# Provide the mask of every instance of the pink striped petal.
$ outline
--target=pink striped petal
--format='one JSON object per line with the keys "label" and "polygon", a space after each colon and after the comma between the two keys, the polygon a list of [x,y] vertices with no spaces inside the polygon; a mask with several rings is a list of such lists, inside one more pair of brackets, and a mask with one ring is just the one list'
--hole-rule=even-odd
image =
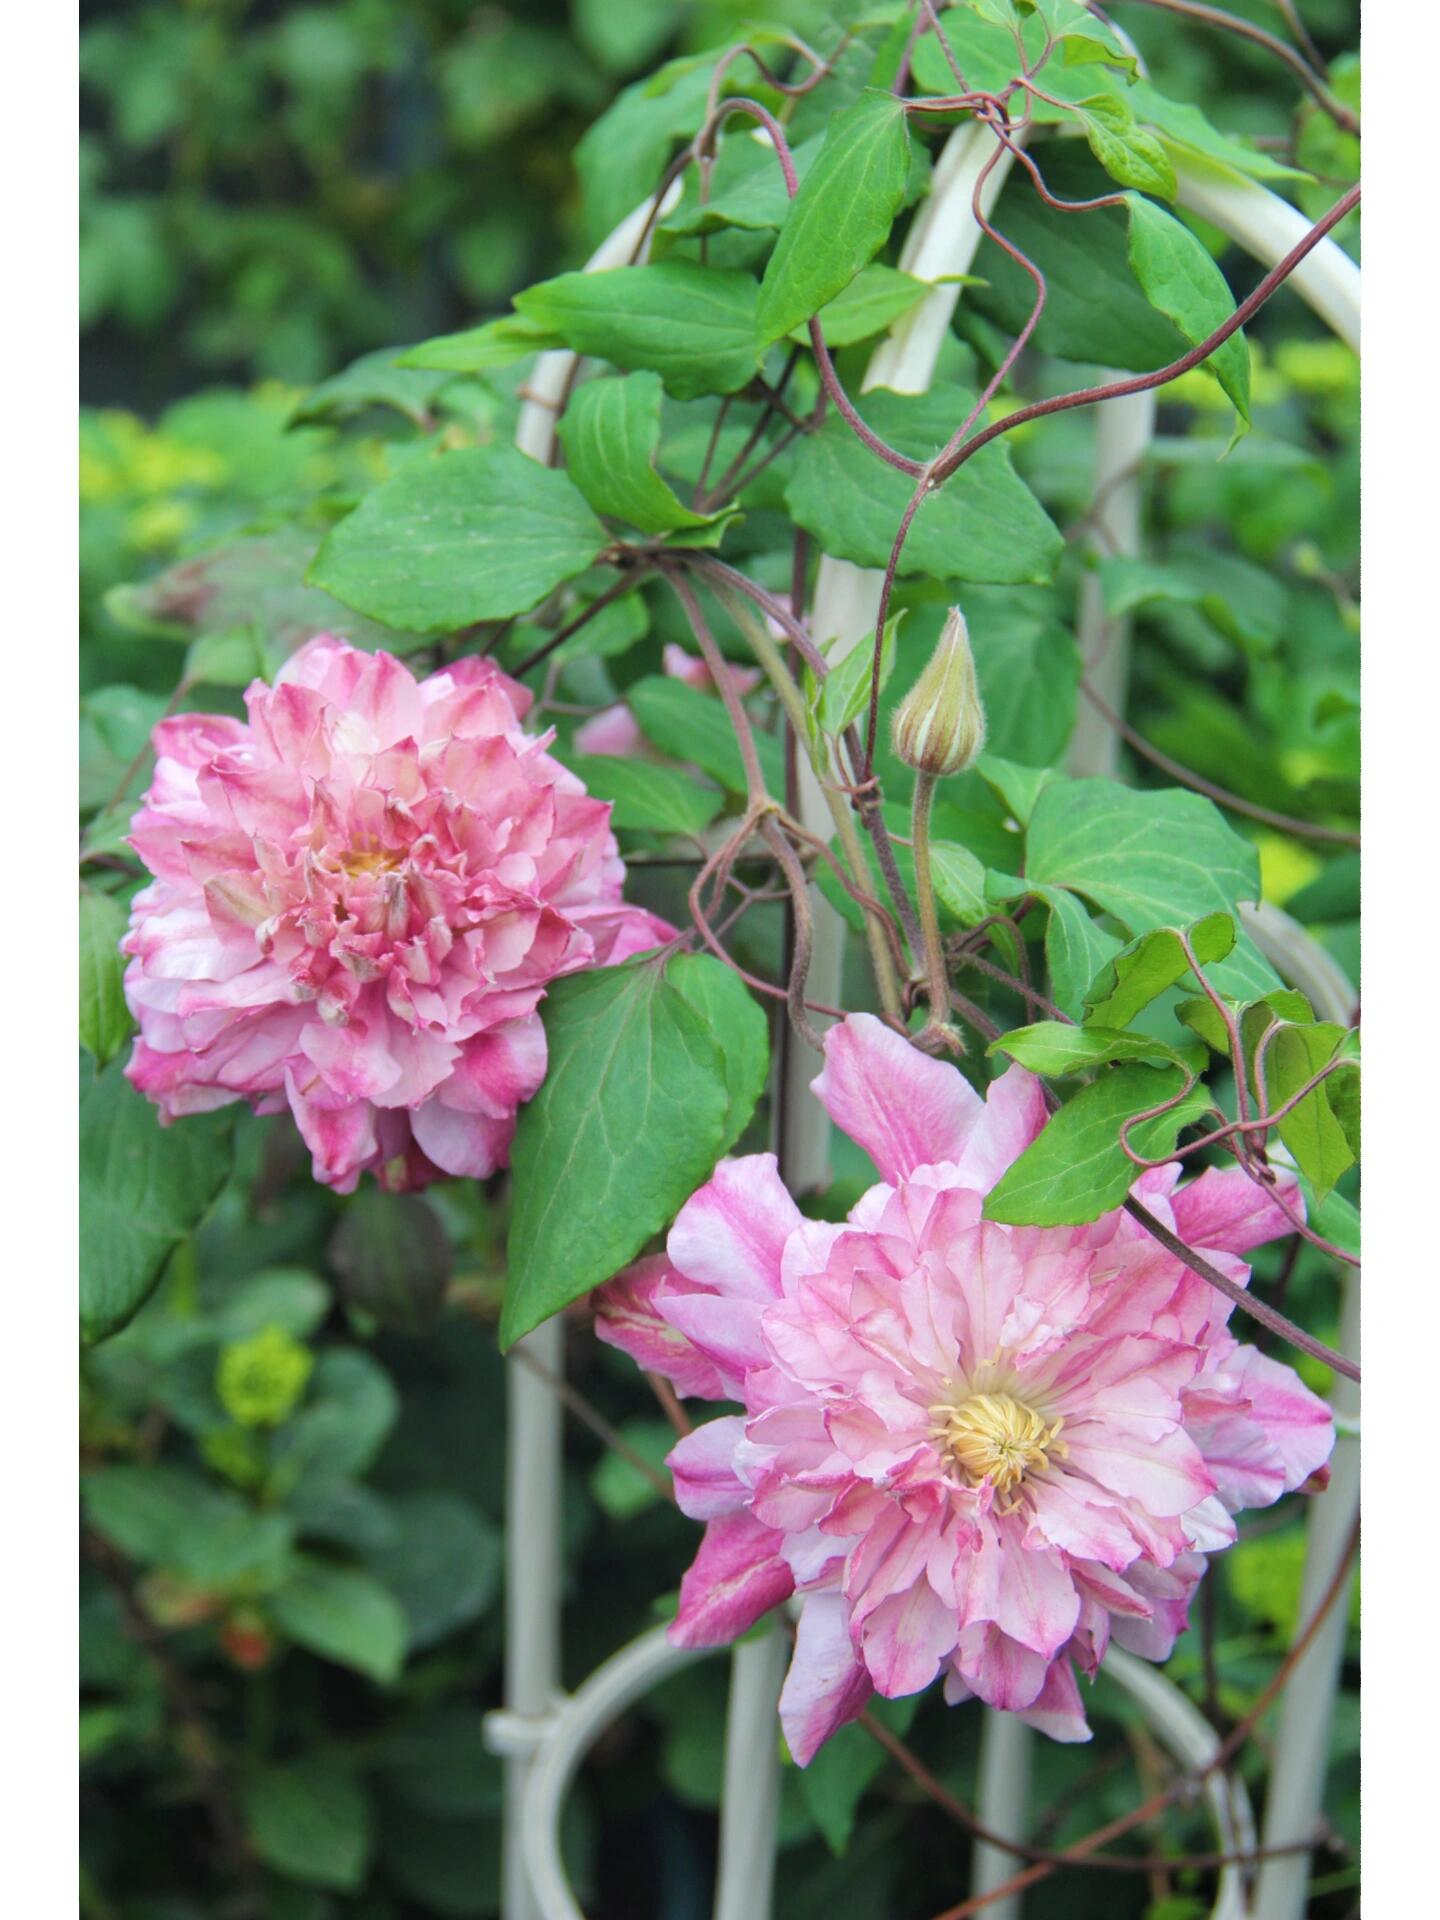
{"label": "pink striped petal", "polygon": [[[1241,1254],[1258,1245],[1294,1232],[1294,1226],[1274,1200],[1240,1168],[1209,1169],[1174,1194],[1172,1202],[1178,1235],[1194,1248],[1211,1248]],[[1288,1207],[1303,1221],[1305,1208],[1298,1181],[1288,1172],[1280,1172],[1276,1184]]]}
{"label": "pink striped petal", "polygon": [[677,1505],[689,1518],[707,1521],[738,1510],[747,1503],[750,1490],[735,1471],[735,1453],[745,1433],[745,1420],[739,1416],[725,1416],[705,1422],[680,1440],[665,1460],[673,1476]]}
{"label": "pink striped petal", "polygon": [[831,1735],[862,1713],[874,1690],[864,1664],[855,1655],[848,1627],[848,1610],[842,1596],[828,1590],[805,1595],[796,1634],[795,1649],[779,1700],[780,1719],[790,1753],[798,1765],[804,1768]]}
{"label": "pink striped petal", "polygon": [[668,1633],[674,1645],[697,1647],[721,1645],[734,1640],[770,1609],[787,1599],[793,1590],[793,1575],[779,1552],[784,1537],[756,1521],[748,1512],[741,1511],[710,1521],[695,1560],[682,1579],[678,1614]]}
{"label": "pink striped petal", "polygon": [[801,1223],[800,1212],[779,1178],[775,1155],[767,1153],[720,1161],[711,1179],[681,1209],[668,1236],[667,1251],[677,1271],[725,1296],[767,1303],[781,1295],[781,1262],[787,1238]]}
{"label": "pink striped petal", "polygon": [[884,1179],[895,1182],[918,1166],[957,1159],[983,1112],[984,1102],[956,1068],[919,1052],[911,1042],[869,1014],[856,1013],[829,1028],[824,1036],[825,1066],[811,1086],[835,1122],[869,1154]]}

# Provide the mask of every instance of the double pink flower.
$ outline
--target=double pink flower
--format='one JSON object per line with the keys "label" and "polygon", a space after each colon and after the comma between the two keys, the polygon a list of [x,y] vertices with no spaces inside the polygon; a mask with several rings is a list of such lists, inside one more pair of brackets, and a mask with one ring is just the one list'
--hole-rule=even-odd
{"label": "double pink flower", "polygon": [[169,1119],[246,1099],[262,1114],[290,1108],[313,1155],[315,1178],[348,1192],[367,1168],[394,1186],[419,1185],[441,1172],[482,1178],[506,1163],[517,1107],[535,1093],[546,1072],[545,1034],[536,1010],[553,978],[593,964],[617,962],[670,936],[669,927],[621,901],[624,867],[608,824],[610,811],[520,726],[531,697],[487,660],[467,657],[419,682],[401,662],[321,635],[290,658],[273,687],[255,681],[245,696],[249,719],[181,714],[155,729],[156,771],[130,839],[156,880],[134,899],[125,992],[141,1030],[127,1074]]}
{"label": "double pink flower", "polygon": [[[1207,1555],[1235,1540],[1234,1512],[1271,1503],[1322,1470],[1334,1440],[1329,1410],[1288,1369],[1227,1332],[1230,1304],[1119,1210],[1081,1228],[1010,1227],[982,1220],[983,1197],[1046,1122],[1036,1079],[1012,1067],[981,1098],[954,1067],[926,1057],[867,1014],[831,1028],[816,1091],[835,1121],[871,1155],[882,1177],[840,1225],[803,1219],[768,1153],[725,1161],[676,1218],[664,1254],[642,1260],[596,1295],[599,1334],[690,1395],[744,1406],[695,1429],[669,1456],[680,1506],[707,1529],[684,1583],[673,1638],[689,1646],[727,1642],[792,1593],[802,1595],[796,1647],[780,1706],[790,1749],[801,1765],[872,1696],[913,1694],[943,1673],[947,1700],[977,1696],[1066,1741],[1089,1737],[1075,1670],[1093,1677],[1110,1640],[1156,1661],[1170,1654]],[[1237,1282],[1249,1277],[1240,1253],[1291,1230],[1283,1213],[1240,1171],[1208,1171],[1182,1188],[1175,1164],[1136,1182],[1148,1207]]]}

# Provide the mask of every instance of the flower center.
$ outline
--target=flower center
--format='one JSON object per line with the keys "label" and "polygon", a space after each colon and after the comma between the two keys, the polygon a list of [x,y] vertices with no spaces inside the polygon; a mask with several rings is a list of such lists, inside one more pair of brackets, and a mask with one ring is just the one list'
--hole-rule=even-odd
{"label": "flower center", "polygon": [[997,1493],[1006,1494],[1019,1486],[1027,1472],[1042,1469],[1051,1455],[1063,1458],[1068,1449],[1058,1438],[1063,1422],[1058,1418],[1048,1423],[1036,1412],[1006,1392],[974,1394],[959,1404],[941,1404],[931,1409],[939,1445],[976,1486],[988,1477]]}
{"label": "flower center", "polygon": [[341,855],[340,864],[348,875],[354,876],[391,871],[401,865],[405,857],[402,852],[378,848],[354,848]]}

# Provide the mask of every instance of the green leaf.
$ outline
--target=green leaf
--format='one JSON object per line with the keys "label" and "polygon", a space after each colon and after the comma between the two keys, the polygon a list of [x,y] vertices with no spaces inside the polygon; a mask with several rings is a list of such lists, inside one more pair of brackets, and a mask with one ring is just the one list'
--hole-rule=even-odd
{"label": "green leaf", "polygon": [[1088,32],[1069,32],[1058,42],[1063,65],[1067,67],[1095,64],[1111,66],[1132,80],[1138,77],[1138,63],[1134,57]]}
{"label": "green leaf", "polygon": [[435,1491],[412,1494],[391,1502],[389,1510],[397,1524],[392,1537],[366,1553],[367,1565],[398,1600],[403,1611],[409,1651],[416,1652],[431,1647],[484,1614],[497,1594],[502,1554],[498,1530],[484,1515],[453,1492]]}
{"label": "green leaf", "polygon": [[[1055,1225],[1084,1223],[1121,1204],[1139,1172],[1120,1146],[1120,1127],[1125,1120],[1177,1095],[1186,1081],[1183,1068],[1120,1065],[1086,1086],[1052,1116],[1041,1134],[1008,1169],[984,1202],[984,1218],[1014,1224]],[[1158,1159],[1173,1150],[1179,1131],[1206,1111],[1211,1099],[1204,1084],[1196,1086],[1184,1102],[1166,1114],[1135,1128],[1130,1137],[1134,1151]]]}
{"label": "green leaf", "polygon": [[430,409],[437,394],[448,382],[447,377],[437,377],[433,371],[415,370],[421,365],[396,348],[386,348],[363,355],[338,374],[312,388],[295,410],[294,423],[347,418],[378,406],[392,407],[424,430],[434,425]]}
{"label": "green leaf", "polygon": [[[1168,317],[1192,347],[1199,344],[1234,313],[1234,300],[1220,270],[1197,237],[1176,218],[1134,192],[1125,196],[1130,215],[1129,256],[1134,273],[1150,302]],[[1249,349],[1242,332],[1234,333],[1203,363],[1216,378],[1247,426],[1250,420],[1250,376]]]}
{"label": "green leaf", "polygon": [[133,1027],[123,991],[124,958],[118,948],[127,926],[127,912],[114,898],[82,886],[79,898],[79,1040],[102,1069],[124,1046]]}
{"label": "green leaf", "polygon": [[274,1267],[256,1273],[237,1285],[227,1287],[213,1320],[214,1334],[223,1344],[247,1340],[271,1327],[278,1327],[299,1341],[307,1338],[323,1322],[331,1306],[331,1291],[313,1273],[297,1267]]}
{"label": "green leaf", "polygon": [[[745,793],[746,785],[742,757],[721,699],[664,674],[636,680],[626,691],[626,699],[639,726],[656,747],[675,758],[690,761],[731,792]],[[777,737],[755,729],[754,736],[759,762],[769,791],[776,795],[784,793],[783,749]]]}
{"label": "green leaf", "polygon": [[987,1053],[1004,1053],[1031,1071],[1049,1077],[1063,1076],[1117,1061],[1144,1061],[1162,1065],[1174,1063],[1180,1058],[1175,1048],[1144,1035],[1132,1034],[1107,1027],[1079,1027],[1056,1021],[1042,1021],[1014,1030],[991,1043]]}
{"label": "green leaf", "polygon": [[662,386],[658,373],[636,373],[624,378],[588,380],[573,396],[558,426],[571,477],[596,511],[618,518],[650,535],[714,525],[726,517],[724,513],[698,513],[685,506],[654,468],[660,437]]}
{"label": "green leaf", "polygon": [[666,980],[696,1012],[719,1043],[729,1102],[726,1120],[726,1136],[731,1145],[742,1135],[764,1091],[770,1067],[769,1024],[763,1011],[735,972],[708,956],[678,954],[667,963]]}
{"label": "green leaf", "polygon": [[414,460],[370,493],[326,538],[307,576],[312,583],[376,618],[423,632],[450,631],[482,619],[503,618],[531,609],[560,583],[587,568],[606,544],[607,535],[566,475],[545,468],[513,448],[496,445]]}
{"label": "green leaf", "polygon": [[653,190],[675,140],[696,133],[705,118],[716,53],[674,59],[654,73],[626,88],[603,115],[588,128],[575,149],[574,160],[583,190],[586,232],[592,246],[598,243]]}
{"label": "green leaf", "polygon": [[986,751],[976,763],[975,769],[1008,810],[1020,826],[1027,824],[1040,793],[1049,782],[1058,776],[1052,767],[1021,766]]}
{"label": "green leaf", "polygon": [[162,1131],[155,1109],[112,1067],[82,1081],[80,1112],[80,1317],[82,1340],[91,1345],[124,1327],[151,1291],[173,1250],[196,1228],[230,1173],[233,1114],[222,1112],[191,1116]]}
{"label": "green leaf", "polygon": [[[776,231],[784,224],[792,205],[782,170],[772,149],[751,141],[728,139],[721,144],[710,195],[703,203],[699,198],[694,174],[688,174],[682,199],[661,224],[658,232],[667,239],[704,236],[729,228],[749,232]],[[793,148],[791,156],[798,178],[803,182],[823,147],[825,135],[821,131]]]}
{"label": "green leaf", "polygon": [[1217,129],[1198,106],[1169,99],[1150,80],[1137,79],[1129,95],[1136,117],[1154,126],[1187,165],[1194,167],[1197,159],[1209,163],[1209,171],[1258,180],[1306,180],[1304,171],[1288,165],[1244,141]]}
{"label": "green leaf", "polygon": [[[1109,962],[1092,983],[1085,997],[1085,1026],[1125,1029],[1143,1008],[1189,975],[1189,965],[1176,930],[1162,927],[1143,934]],[[1228,913],[1213,913],[1186,930],[1197,961],[1204,967],[1226,959],[1235,944],[1235,924]]]}
{"label": "green leaf", "polygon": [[734,393],[748,384],[760,367],[754,320],[760,289],[748,273],[680,261],[564,275],[530,288],[516,297],[516,308],[530,320],[553,331],[577,352],[605,359],[623,369],[652,369],[660,374],[667,392],[681,401],[709,393]]}
{"label": "green leaf", "polygon": [[965,598],[964,610],[987,720],[987,753],[1029,767],[1046,767],[1061,757],[1074,729],[1080,670],[1079,650],[1071,632],[1057,617],[1053,593],[983,588]]}
{"label": "green leaf", "polygon": [[[920,302],[931,290],[930,283],[880,263],[867,265],[845,289],[821,309],[818,316],[826,345],[833,350],[852,345],[881,333]],[[792,329],[789,338],[800,344],[809,344],[808,325]]]}
{"label": "green leaf", "polygon": [[1157,602],[1198,607],[1217,630],[1236,643],[1259,652],[1272,652],[1284,638],[1292,620],[1292,596],[1275,574],[1235,554],[1223,553],[1208,544],[1203,550],[1172,552],[1163,563],[1120,555],[1102,560],[1099,570],[1106,613],[1114,617]]}
{"label": "green leaf", "polygon": [[[887,1752],[865,1728],[847,1725],[829,1738],[798,1777],[805,1803],[832,1852],[839,1857],[847,1852],[862,1795],[887,1765]],[[869,1710],[897,1735],[905,1736],[920,1701],[916,1695],[891,1701],[877,1696],[870,1704]]]}
{"label": "green leaf", "polygon": [[280,657],[267,644],[259,631],[251,626],[232,629],[201,632],[186,651],[183,679],[191,687],[205,685],[244,688],[257,678],[271,679],[280,663]]}
{"label": "green leaf", "polygon": [[449,1239],[435,1210],[424,1197],[367,1187],[349,1199],[329,1246],[329,1259],[341,1281],[345,1302],[372,1316],[381,1326],[412,1332],[427,1330],[438,1315],[451,1277],[453,1262]]}
{"label": "green leaf", "polygon": [[[1064,544],[1060,534],[1031,491],[1013,472],[1007,447],[997,441],[968,462],[919,508],[901,557],[900,574],[1007,584],[1033,584],[1048,581]],[[819,432],[806,437],[785,495],[793,517],[833,556],[867,568],[883,568],[888,561],[895,529],[914,491],[914,479],[884,464],[859,441],[845,421],[832,411]],[[922,395],[902,395],[878,389],[862,397],[859,409],[870,427],[889,444],[913,459],[928,460],[943,446],[969,413],[971,398],[963,389],[941,384]]]}
{"label": "green leaf", "polygon": [[593,797],[612,802],[611,825],[617,829],[657,831],[695,837],[716,816],[722,803],[722,794],[700,784],[683,771],[642,761],[597,755],[571,757],[568,763]]}
{"label": "green leaf", "polygon": [[266,1608],[276,1626],[287,1639],[328,1660],[357,1671],[384,1686],[394,1682],[403,1666],[407,1642],[405,1610],[384,1585],[367,1573],[302,1556],[297,1573],[267,1597]]}
{"label": "green leaf", "polygon": [[882,247],[904,200],[909,163],[909,139],[904,101],[892,93],[869,89],[831,117],[822,149],[791,204],[761,284],[756,323],[761,346],[767,346],[816,313],[845,288]]}
{"label": "green leaf", "polygon": [[322,1353],[314,1374],[307,1403],[287,1424],[274,1441],[272,1484],[277,1492],[286,1492],[304,1480],[309,1485],[361,1475],[372,1465],[393,1428],[399,1412],[399,1396],[387,1373],[368,1354],[356,1348],[332,1348]]}
{"label": "green leaf", "polygon": [[1133,109],[1123,95],[1097,94],[1077,103],[1076,110],[1092,152],[1111,177],[1125,187],[1137,188],[1173,201],[1178,193],[1174,167],[1160,139],[1144,128],[1136,125]]}
{"label": "green leaf", "polygon": [[[1317,1201],[1323,1203],[1343,1174],[1356,1164],[1359,1152],[1359,1059],[1334,1071],[1277,1123],[1277,1131],[1313,1190]],[[1273,1111],[1291,1098],[1315,1074],[1350,1046],[1351,1034],[1336,1023],[1323,1022],[1309,1025],[1283,1024],[1265,1049],[1264,1068],[1269,1108]]]}
{"label": "green leaf", "polygon": [[177,1464],[119,1464],[82,1476],[85,1518],[90,1527],[135,1562],[177,1573],[201,1587],[218,1590],[262,1591],[281,1579],[290,1562],[292,1523],[284,1514],[256,1512],[238,1495]]}
{"label": "green leaf", "polygon": [[[542,1007],[550,1063],[540,1092],[521,1112],[512,1155],[513,1209],[509,1246],[509,1276],[500,1336],[506,1346],[619,1270],[702,1183],[749,1116],[736,1112],[727,1077],[727,1038],[722,1042],[652,958],[594,970],[557,981]],[[715,969],[721,963],[701,955],[691,965]]]}
{"label": "green leaf", "polygon": [[[1048,297],[1031,340],[1038,350],[1065,359],[1142,372],[1157,370],[1183,354],[1188,340],[1150,303],[1137,280],[1129,257],[1129,220],[1124,209],[1106,206],[1080,215],[1050,209],[1039,198],[1030,179],[1017,168],[998,201],[991,221],[1045,276]],[[1025,324],[1034,303],[1035,287],[1028,274],[988,238],[977,252],[973,272],[984,282],[968,294],[959,316],[963,332],[966,309],[972,308],[1012,337]],[[1111,190],[1111,183],[1080,141],[1047,144],[1044,159],[1044,175],[1053,194],[1066,199],[1087,199]]]}
{"label": "green leaf", "polygon": [[286,1764],[266,1766],[243,1784],[242,1801],[246,1824],[257,1855],[276,1871],[303,1884],[352,1893],[363,1886],[372,1845],[370,1808],[365,1794],[351,1774],[315,1756]]}
{"label": "green leaf", "polygon": [[1095,922],[1081,901],[1064,888],[1035,884],[1034,889],[1051,909],[1044,939],[1052,998],[1068,1015],[1079,1018],[1084,993],[1100,968],[1120,949],[1122,942]]}
{"label": "green leaf", "polygon": [[[624,1521],[658,1504],[663,1497],[652,1482],[622,1453],[608,1449],[589,1476],[589,1485],[593,1498],[610,1520]],[[668,1421],[636,1419],[625,1422],[618,1431],[629,1447],[663,1475],[665,1458],[676,1442],[675,1430]]]}
{"label": "green leaf", "polygon": [[935,893],[941,904],[954,918],[964,924],[976,924],[994,910],[985,893],[985,868],[977,856],[964,846],[937,839],[931,845],[931,868]]}
{"label": "green leaf", "polygon": [[[813,687],[813,709],[821,729],[832,734],[840,735],[868,709],[873,679],[874,653],[868,634],[860,643],[851,647],[841,660],[832,667],[822,682],[815,683],[807,668],[807,692]],[[904,610],[887,620],[882,639],[880,673],[881,691],[887,685],[894,667],[896,635]]]}
{"label": "green leaf", "polygon": [[127,588],[133,618],[166,621],[179,639],[194,634],[232,634],[242,630],[276,659],[282,659],[317,633],[327,632],[367,651],[382,647],[398,654],[423,644],[422,636],[365,617],[305,580],[316,553],[316,535],[299,527],[280,527],[266,534],[213,549],[180,562],[134,588]]}
{"label": "green leaf", "polygon": [[506,366],[544,350],[565,345],[559,334],[518,314],[507,314],[475,328],[429,340],[398,355],[397,367],[475,373]]}
{"label": "green leaf", "polygon": [[[1114,916],[1131,936],[1162,926],[1187,925],[1219,909],[1232,914],[1237,901],[1259,899],[1258,859],[1253,845],[1232,831],[1210,800],[1182,790],[1136,791],[1111,781],[1056,779],[1042,790],[1030,819],[1027,841],[1026,876],[1032,885],[1071,888]],[[1277,986],[1274,973],[1243,934],[1230,958],[1216,966],[1212,984],[1246,998]],[[1080,987],[1085,988],[1109,953],[1102,955]]]}

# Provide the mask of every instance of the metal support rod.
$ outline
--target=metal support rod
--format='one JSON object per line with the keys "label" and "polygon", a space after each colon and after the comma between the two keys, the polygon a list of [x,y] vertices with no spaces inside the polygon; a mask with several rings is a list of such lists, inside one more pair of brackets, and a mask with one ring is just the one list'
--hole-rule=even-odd
{"label": "metal support rod", "polygon": [[[1218,1734],[1186,1694],[1154,1666],[1111,1645],[1101,1672],[1121,1687],[1141,1709],[1152,1729],[1182,1765],[1197,1770],[1209,1764],[1220,1746]],[[1206,1775],[1201,1787],[1222,1851],[1240,1853],[1252,1852],[1257,1842],[1253,1815],[1244,1782],[1220,1769]],[[1210,1920],[1248,1920],[1252,1910],[1247,1902],[1244,1869],[1233,1862],[1221,1869]],[[1255,1909],[1271,1920],[1268,1911]]]}
{"label": "metal support rod", "polygon": [[[1312,1839],[1322,1809],[1330,1755],[1330,1731],[1348,1627],[1348,1591],[1338,1598],[1290,1677],[1284,1693],[1271,1765],[1264,1834],[1267,1849]],[[1348,1547],[1360,1503],[1360,1443],[1358,1435],[1342,1432],[1337,1436],[1328,1490],[1317,1498],[1309,1520],[1299,1618],[1308,1622],[1325,1594]],[[1257,1886],[1256,1911],[1268,1920],[1301,1920],[1307,1909],[1312,1856],[1304,1851],[1265,1860]],[[1347,1279],[1339,1346],[1348,1357],[1360,1358],[1360,1284],[1354,1272]],[[1357,1384],[1337,1376],[1333,1397],[1336,1415],[1352,1421],[1359,1412],[1360,1391]]]}
{"label": "metal support rod", "polygon": [[[1026,1835],[1033,1738],[1032,1730],[1014,1714],[986,1708],[982,1729],[977,1814],[982,1825],[1008,1839],[1023,1840]],[[974,1851],[971,1882],[972,1897],[988,1893],[1015,1876],[1017,1859],[1001,1848],[977,1841]],[[986,1912],[995,1920],[1020,1920],[1022,1893],[1016,1892],[993,1902]]]}
{"label": "metal support rod", "polygon": [[598,1667],[571,1699],[559,1706],[534,1761],[523,1808],[523,1844],[529,1882],[539,1920],[585,1920],[570,1890],[563,1865],[561,1830],[565,1799],[570,1785],[590,1746],[607,1726],[659,1682],[704,1657],[706,1650],[675,1648],[662,1625],[648,1631]]}
{"label": "metal support rod", "polygon": [[[1091,542],[1098,557],[1135,556],[1141,551],[1142,465],[1154,430],[1156,395],[1149,391],[1114,399],[1098,409],[1095,426],[1094,503]],[[1087,571],[1081,583],[1076,633],[1084,672],[1112,712],[1123,712],[1129,675],[1129,617],[1106,618],[1100,574]],[[1067,770],[1078,777],[1115,775],[1119,742],[1117,733],[1096,707],[1082,697],[1078,703],[1076,723],[1066,758]]]}
{"label": "metal support rod", "polygon": [[[1314,1835],[1323,1806],[1329,1759],[1329,1738],[1348,1625],[1348,1594],[1336,1601],[1291,1676],[1283,1697],[1271,1762],[1264,1837],[1267,1848],[1308,1840]],[[1355,987],[1330,955],[1291,917],[1266,904],[1260,911],[1241,910],[1248,931],[1285,979],[1305,992],[1319,1018],[1348,1024],[1357,999]],[[1310,1620],[1347,1549],[1360,1504],[1360,1443],[1357,1435],[1342,1431],[1337,1438],[1328,1490],[1316,1498],[1307,1525],[1307,1551],[1301,1591],[1300,1621]],[[1257,1886],[1257,1912],[1267,1920],[1301,1920],[1307,1908],[1311,1855],[1298,1853],[1264,1861]],[[1360,1280],[1354,1270],[1347,1272],[1338,1346],[1348,1357],[1360,1358]],[[1351,1425],[1359,1411],[1360,1392],[1357,1384],[1338,1376],[1331,1396],[1337,1418]]]}
{"label": "metal support rod", "polygon": [[[504,1920],[539,1920],[540,1911],[530,1893],[525,1863],[523,1803],[535,1746],[559,1692],[562,1543],[562,1433],[560,1404],[544,1377],[512,1356],[508,1364],[504,1691],[506,1714],[503,1857]],[[563,1326],[557,1317],[541,1325],[516,1345],[553,1376],[564,1373]]]}
{"label": "metal support rod", "polygon": [[[1205,162],[1190,163],[1177,157],[1176,170],[1179,204],[1210,222],[1267,267],[1273,267],[1308,233],[1311,223],[1307,216],[1269,189],[1236,175],[1218,173]],[[1343,342],[1359,353],[1361,327],[1360,268],[1333,238],[1326,237],[1300,262],[1287,282]]]}
{"label": "metal support rod", "polygon": [[761,1637],[744,1641],[731,1654],[715,1920],[770,1920],[781,1778],[778,1700],[791,1647],[789,1637],[777,1624]]}
{"label": "metal support rod", "polygon": [[[559,1692],[562,1541],[563,1412],[543,1374],[564,1375],[563,1327],[556,1317],[517,1343],[544,1371],[535,1372],[514,1355],[507,1362],[507,1477],[505,1531],[505,1605],[504,1712],[491,1717],[490,1740],[505,1762],[502,1874],[504,1920],[541,1920],[524,1859],[524,1797],[537,1743]],[[515,429],[520,451],[543,463],[553,455],[560,407],[578,365],[578,355],[563,349],[538,356]],[[587,272],[620,265],[643,253],[651,203],[645,202],[616,227],[587,263]],[[662,205],[671,205],[681,190],[676,182]]]}

